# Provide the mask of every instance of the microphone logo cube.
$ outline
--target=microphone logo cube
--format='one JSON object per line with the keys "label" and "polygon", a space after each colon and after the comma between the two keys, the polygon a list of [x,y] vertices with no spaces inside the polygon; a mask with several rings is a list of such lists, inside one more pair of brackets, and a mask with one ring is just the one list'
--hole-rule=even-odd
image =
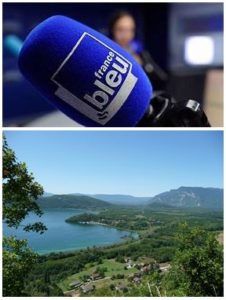
{"label": "microphone logo cube", "polygon": [[139,79],[132,74],[132,63],[101,41],[86,32],[85,32],[78,41],[50,79],[58,86],[55,92],[56,96],[84,115],[101,125],[106,125],[120,109],[128,98]]}

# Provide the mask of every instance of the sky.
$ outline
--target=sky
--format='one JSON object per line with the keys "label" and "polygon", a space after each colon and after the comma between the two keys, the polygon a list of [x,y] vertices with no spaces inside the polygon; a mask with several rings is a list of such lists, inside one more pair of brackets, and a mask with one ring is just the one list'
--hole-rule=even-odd
{"label": "sky", "polygon": [[77,193],[92,194],[121,194],[137,196],[151,196],[182,186],[223,187],[223,133],[218,131],[103,131],[30,131],[4,131],[10,147],[14,150],[19,161],[26,162],[29,171],[33,173],[35,178],[43,187],[45,191],[57,194]]}

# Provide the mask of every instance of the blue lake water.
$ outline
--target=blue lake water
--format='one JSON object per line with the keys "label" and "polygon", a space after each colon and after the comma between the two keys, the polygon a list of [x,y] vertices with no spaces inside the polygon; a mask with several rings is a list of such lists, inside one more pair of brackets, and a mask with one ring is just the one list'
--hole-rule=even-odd
{"label": "blue lake water", "polygon": [[[42,222],[47,226],[48,230],[43,234],[30,232],[30,233],[23,231],[23,227],[21,226],[17,229],[8,228],[4,223],[3,230],[4,235],[15,235],[19,239],[28,239],[28,245],[35,251],[42,254],[53,252],[67,251],[78,250],[83,248],[101,245],[105,246],[120,242],[123,237],[128,236],[132,236],[130,232],[118,230],[110,227],[98,225],[83,225],[66,223],[65,219],[74,215],[85,212],[80,210],[74,210],[68,209],[63,211],[55,209],[56,210],[50,210],[44,211],[43,217],[39,218],[37,216],[31,215],[27,217],[23,224],[32,223],[36,221]],[[132,235],[136,238],[136,233]]]}

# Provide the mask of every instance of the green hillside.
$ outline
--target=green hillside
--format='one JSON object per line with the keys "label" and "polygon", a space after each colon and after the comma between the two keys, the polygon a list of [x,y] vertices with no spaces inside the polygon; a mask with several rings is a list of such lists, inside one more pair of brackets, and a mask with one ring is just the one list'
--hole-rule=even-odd
{"label": "green hillside", "polygon": [[43,209],[54,208],[69,208],[88,209],[100,209],[107,208],[112,206],[110,203],[87,196],[83,195],[52,195],[54,196],[43,197],[39,198],[37,202],[39,206]]}

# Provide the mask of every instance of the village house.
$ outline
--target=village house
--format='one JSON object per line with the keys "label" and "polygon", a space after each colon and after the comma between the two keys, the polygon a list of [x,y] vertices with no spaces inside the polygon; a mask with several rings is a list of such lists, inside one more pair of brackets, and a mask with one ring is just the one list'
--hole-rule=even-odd
{"label": "village house", "polygon": [[81,288],[83,292],[84,294],[85,292],[85,294],[95,290],[95,285],[89,284],[90,285],[82,286]]}
{"label": "village house", "polygon": [[155,270],[156,268],[155,269],[154,264],[150,264],[146,265],[139,270],[143,273],[148,273],[152,270]]}
{"label": "village house", "polygon": [[140,269],[144,267],[146,265],[143,263],[139,263],[137,266],[138,269]]}
{"label": "village house", "polygon": [[79,281],[73,281],[75,282],[71,282],[69,285],[69,286],[72,290],[73,287],[74,289],[79,287],[83,284]]}
{"label": "village house", "polygon": [[101,274],[99,273],[94,273],[90,275],[90,279],[93,281],[103,278]]}
{"label": "village house", "polygon": [[141,278],[139,277],[135,277],[134,276],[133,281],[135,284],[140,284],[141,282]]}
{"label": "village house", "polygon": [[127,269],[131,269],[133,267],[132,263],[128,262],[126,265],[126,267]]}
{"label": "village house", "polygon": [[130,269],[136,266],[135,262],[134,264],[133,261],[129,258],[124,258],[124,260],[126,264],[126,269]]}
{"label": "village house", "polygon": [[171,266],[169,263],[160,263],[159,266],[160,271],[163,272],[168,272]]}

